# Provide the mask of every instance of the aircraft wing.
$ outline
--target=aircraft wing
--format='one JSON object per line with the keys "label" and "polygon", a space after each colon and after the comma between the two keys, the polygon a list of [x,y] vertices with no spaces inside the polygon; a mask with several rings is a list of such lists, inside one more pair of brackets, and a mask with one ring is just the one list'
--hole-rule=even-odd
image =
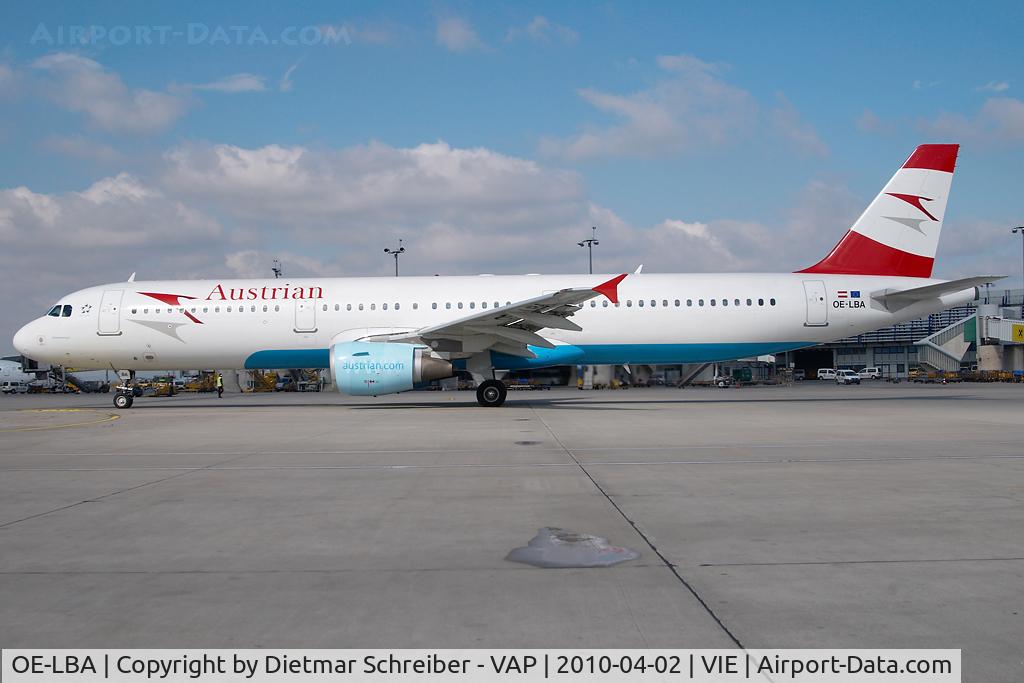
{"label": "aircraft wing", "polygon": [[1004,278],[1006,276],[977,276],[903,290],[885,290],[871,294],[872,298],[880,302],[890,311],[895,311],[917,302],[937,298],[943,295],[952,293],[975,287]]}
{"label": "aircraft wing", "polygon": [[578,331],[583,329],[569,319],[587,301],[598,296],[605,296],[614,303],[618,303],[617,286],[627,275],[623,274],[594,287],[568,288],[552,292],[497,308],[484,310],[462,318],[400,334],[369,338],[380,341],[422,343],[441,351],[456,347],[463,352],[476,352],[492,350],[520,357],[532,358],[536,355],[528,349],[529,345],[545,348],[554,348],[554,344],[537,333],[544,328]]}

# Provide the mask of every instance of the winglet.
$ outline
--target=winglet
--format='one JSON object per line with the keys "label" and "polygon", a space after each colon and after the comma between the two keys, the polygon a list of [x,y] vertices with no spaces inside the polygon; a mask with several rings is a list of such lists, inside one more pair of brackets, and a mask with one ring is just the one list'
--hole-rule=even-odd
{"label": "winglet", "polygon": [[618,286],[627,275],[628,274],[622,274],[593,288],[594,291],[608,298],[613,304],[619,304],[617,290]]}

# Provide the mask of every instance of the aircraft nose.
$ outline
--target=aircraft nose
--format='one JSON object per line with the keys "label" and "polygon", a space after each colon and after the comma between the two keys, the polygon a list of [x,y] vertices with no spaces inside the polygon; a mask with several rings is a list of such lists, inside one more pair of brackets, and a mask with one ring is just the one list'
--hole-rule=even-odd
{"label": "aircraft nose", "polygon": [[33,340],[32,322],[18,330],[13,339],[13,346],[18,352],[24,355],[29,355],[31,348],[31,343]]}

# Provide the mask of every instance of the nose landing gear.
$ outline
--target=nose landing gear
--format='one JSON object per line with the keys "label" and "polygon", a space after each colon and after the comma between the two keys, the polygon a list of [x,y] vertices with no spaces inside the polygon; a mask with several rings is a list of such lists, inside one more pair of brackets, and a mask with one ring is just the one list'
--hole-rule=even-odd
{"label": "nose landing gear", "polygon": [[115,394],[113,400],[114,406],[119,409],[127,409],[132,407],[135,397],[141,394],[139,388],[135,386],[135,370],[119,370],[118,375],[121,381],[115,388]]}

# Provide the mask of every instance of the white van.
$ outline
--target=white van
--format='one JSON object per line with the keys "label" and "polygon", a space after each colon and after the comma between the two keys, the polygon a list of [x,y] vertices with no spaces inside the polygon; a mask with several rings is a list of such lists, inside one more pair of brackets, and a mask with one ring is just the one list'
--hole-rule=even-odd
{"label": "white van", "polygon": [[4,381],[0,386],[0,392],[7,394],[22,394],[27,393],[29,389],[26,383],[19,381]]}
{"label": "white van", "polygon": [[822,368],[817,370],[817,380],[827,380],[834,381],[836,378],[836,371],[831,368]]}
{"label": "white van", "polygon": [[874,380],[881,379],[881,373],[880,368],[876,367],[866,367],[858,373],[861,379],[869,379]]}

